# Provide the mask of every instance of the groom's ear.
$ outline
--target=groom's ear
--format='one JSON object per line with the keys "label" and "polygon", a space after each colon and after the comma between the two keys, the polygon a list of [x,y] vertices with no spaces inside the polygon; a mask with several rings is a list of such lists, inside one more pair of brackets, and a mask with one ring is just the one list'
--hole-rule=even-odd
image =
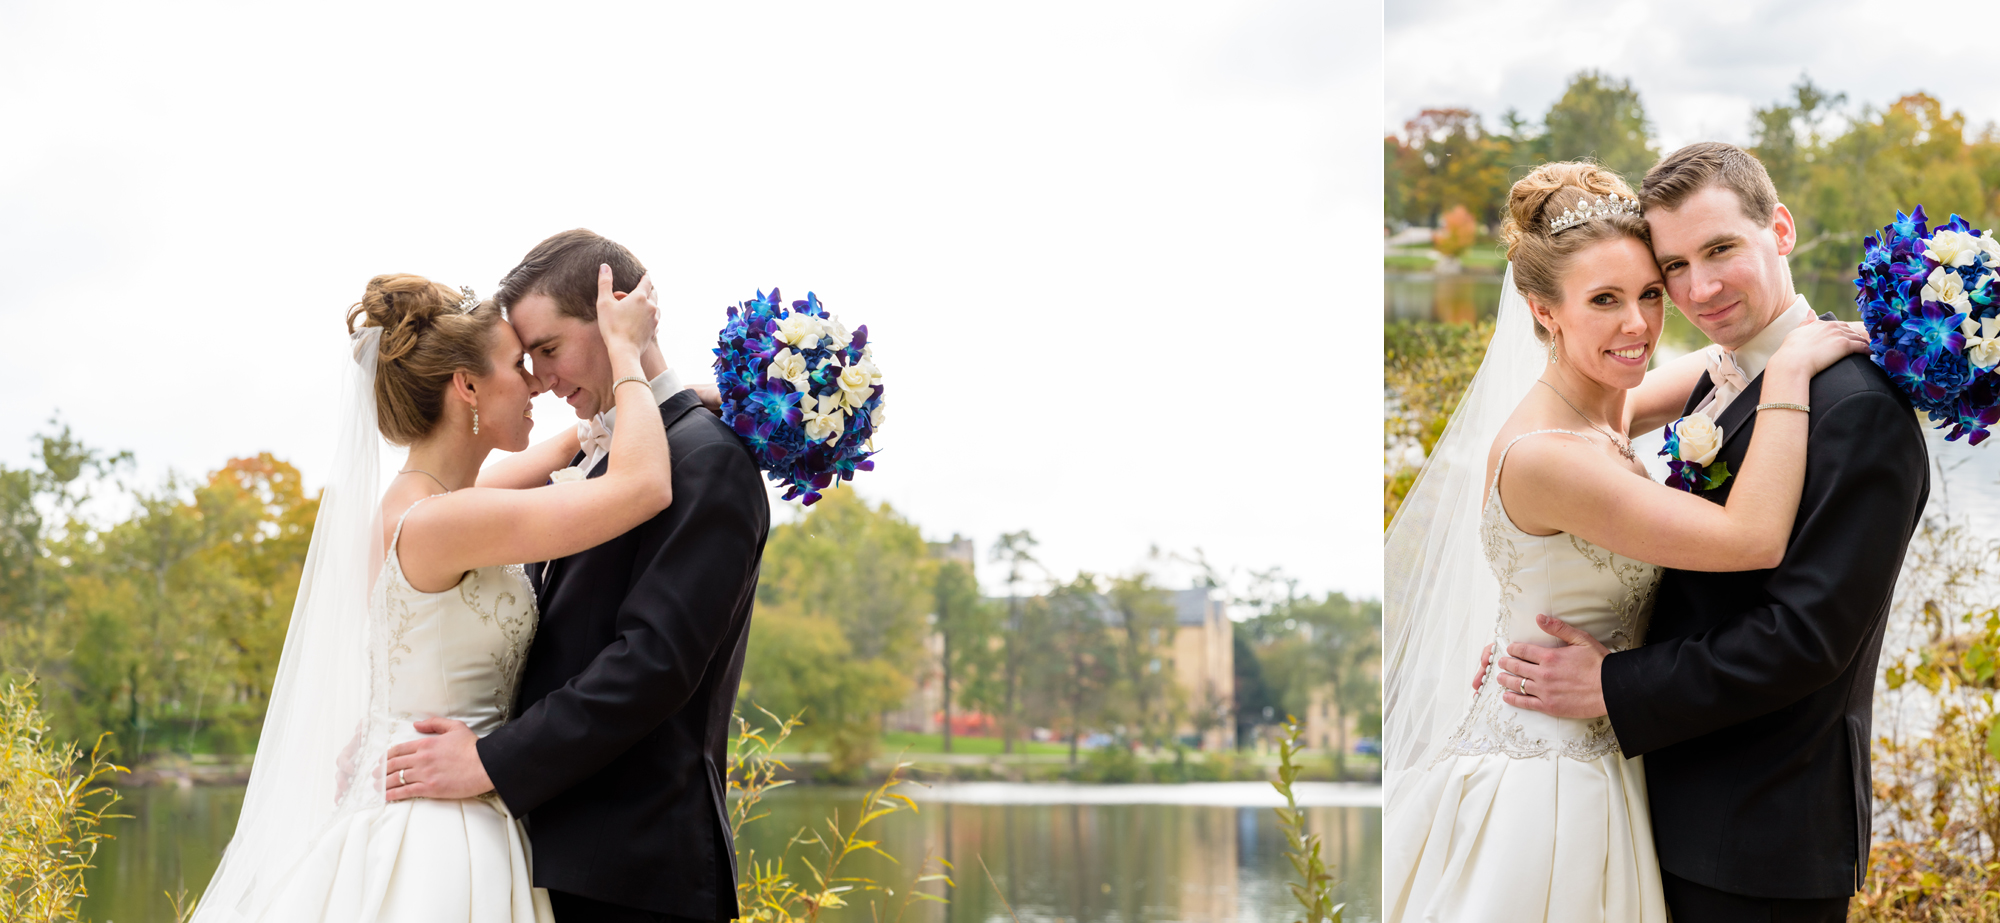
{"label": "groom's ear", "polygon": [[1797,234],[1795,221],[1784,204],[1779,203],[1774,206],[1771,221],[1771,229],[1776,238],[1777,251],[1780,256],[1789,256],[1797,245]]}

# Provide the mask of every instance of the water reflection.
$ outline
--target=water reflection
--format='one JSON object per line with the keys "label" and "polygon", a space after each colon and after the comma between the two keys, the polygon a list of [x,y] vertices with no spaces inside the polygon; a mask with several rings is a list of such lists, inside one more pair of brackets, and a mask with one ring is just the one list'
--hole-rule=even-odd
{"label": "water reflection", "polygon": [[[1270,809],[1179,805],[981,804],[923,803],[920,815],[894,815],[875,828],[884,850],[910,863],[903,867],[866,855],[843,871],[893,882],[901,895],[926,849],[955,863],[957,884],[950,906],[913,905],[906,920],[993,923],[1010,919],[1007,904],[1022,921],[1244,921],[1294,918],[1299,912],[1284,884],[1291,874],[1281,832]],[[83,914],[102,923],[165,923],[172,918],[162,892],[182,885],[197,895],[212,873],[242,802],[242,787],[128,789],[111,829],[118,838],[100,851]],[[1348,901],[1347,921],[1378,920],[1382,809],[1378,807],[1305,808],[1310,827],[1326,841],[1325,854],[1342,883],[1338,900]],[[851,820],[860,791],[804,786],[779,790],[765,802],[770,814],[747,829],[743,845],[762,859],[778,854],[799,828],[818,825],[835,809]],[[808,873],[799,858],[817,858],[817,852],[794,845],[788,867],[796,874]],[[828,913],[828,920],[869,920],[866,906]]]}

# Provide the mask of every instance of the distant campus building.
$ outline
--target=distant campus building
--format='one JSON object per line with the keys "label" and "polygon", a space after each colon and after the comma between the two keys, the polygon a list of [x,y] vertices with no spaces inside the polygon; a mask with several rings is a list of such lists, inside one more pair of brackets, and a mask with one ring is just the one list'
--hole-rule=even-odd
{"label": "distant campus building", "polygon": [[[1175,733],[1186,743],[1209,751],[1235,746],[1235,702],[1233,625],[1226,613],[1224,603],[1209,589],[1200,587],[1177,591],[1161,591],[1176,613],[1172,643],[1166,647],[1163,668],[1172,671],[1185,702],[1184,717]],[[927,662],[903,708],[886,715],[889,730],[935,733],[941,731],[942,707],[940,659],[943,651],[942,637],[933,632],[926,638]],[[961,708],[955,698],[953,710],[954,733],[994,734],[990,720]],[[955,537],[953,542],[933,544],[934,553],[942,558],[973,563],[972,541]],[[1122,616],[1106,597],[1099,596],[1093,609],[1110,628],[1122,626]]]}

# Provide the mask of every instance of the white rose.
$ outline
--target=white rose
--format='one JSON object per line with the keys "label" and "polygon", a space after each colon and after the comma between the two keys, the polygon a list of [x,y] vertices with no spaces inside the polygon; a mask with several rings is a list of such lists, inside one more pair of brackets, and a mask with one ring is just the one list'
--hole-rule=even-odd
{"label": "white rose", "polygon": [[870,424],[872,429],[880,429],[886,419],[886,403],[877,405],[870,415]]}
{"label": "white rose", "polygon": [[1969,296],[1964,288],[1962,279],[1958,274],[1940,266],[1933,271],[1926,281],[1922,291],[1923,300],[1949,305],[1959,311],[1967,311],[1971,308]]}
{"label": "white rose", "polygon": [[788,381],[798,391],[804,392],[809,388],[808,370],[803,356],[798,351],[787,349],[775,355],[767,371],[768,376]]}
{"label": "white rose", "polygon": [[801,349],[810,349],[817,346],[822,330],[819,320],[813,316],[802,313],[795,312],[780,320],[776,338],[783,342]]}
{"label": "white rose", "polygon": [[816,399],[808,395],[802,399],[801,405],[807,438],[815,442],[824,442],[836,437],[844,430],[844,412],[837,397],[829,396]]}
{"label": "white rose", "polygon": [[1971,266],[1981,249],[1979,239],[1970,234],[1951,230],[1940,230],[1926,244],[1924,256],[1946,266]]}
{"label": "white rose", "polygon": [[824,332],[834,340],[830,347],[837,350],[847,348],[851,343],[852,335],[837,318],[829,318],[824,325]]}
{"label": "white rose", "polygon": [[1964,354],[1970,358],[1973,367],[1983,369],[2000,365],[2000,319],[1986,317],[1983,321],[1966,320],[1960,326],[1965,338]]}
{"label": "white rose", "polygon": [[1680,460],[1704,466],[1712,463],[1719,451],[1723,435],[1713,420],[1701,413],[1694,413],[1682,418],[1674,428],[1678,442],[1678,456]]}
{"label": "white rose", "polygon": [[552,473],[550,477],[552,482],[558,484],[584,480],[587,476],[587,472],[580,466],[573,466],[560,469]]}
{"label": "white rose", "polygon": [[1996,239],[1989,230],[1984,236],[1976,239],[1977,246],[1987,256],[1987,264],[1989,269],[2000,269],[2000,241]]}
{"label": "white rose", "polygon": [[849,366],[841,371],[838,381],[844,404],[849,408],[859,408],[872,394],[873,385],[868,371],[860,366]]}

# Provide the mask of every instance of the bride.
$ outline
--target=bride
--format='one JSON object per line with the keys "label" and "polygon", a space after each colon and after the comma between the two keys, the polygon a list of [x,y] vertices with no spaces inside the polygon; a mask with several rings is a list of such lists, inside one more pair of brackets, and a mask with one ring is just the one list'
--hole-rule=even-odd
{"label": "bride", "polygon": [[1464,688],[1487,642],[1561,645],[1536,619],[1554,615],[1615,651],[1641,643],[1662,568],[1723,572],[1775,566],[1785,551],[1804,479],[1809,381],[1818,371],[1867,345],[1848,324],[1808,323],[1788,334],[1763,372],[1761,419],[1724,505],[1649,480],[1628,435],[1672,422],[1710,359],[1705,349],[1647,373],[1662,328],[1665,286],[1633,194],[1619,177],[1589,162],[1542,165],[1511,188],[1505,229],[1510,267],[1492,343],[1478,373],[1384,540],[1390,646],[1385,660],[1386,814],[1384,897],[1387,921],[1666,920],[1640,758],[1624,759],[1606,718],[1561,720],[1509,704],[1525,680],[1495,671],[1483,675],[1476,693]]}
{"label": "bride", "polygon": [[[573,430],[529,450],[530,400],[541,388],[524,364],[523,346],[496,306],[415,275],[376,276],[347,317],[354,358],[339,424],[339,447],[321,505],[237,829],[195,912],[196,921],[381,921],[552,921],[547,894],[533,887],[525,832],[498,797],[385,802],[384,753],[389,745],[416,737],[414,720],[453,717],[483,736],[507,720],[538,612],[520,562],[549,560],[588,549],[631,529],[670,505],[672,492],[664,427],[620,426],[612,436],[607,474],[592,479],[543,487],[578,449]],[[649,279],[616,298],[607,269],[601,273],[596,328],[609,350],[616,406],[623,416],[657,411],[638,356],[652,342],[658,315]],[[377,488],[378,446],[382,437],[410,448],[407,461],[382,490]],[[494,449],[520,453],[481,471]]]}

